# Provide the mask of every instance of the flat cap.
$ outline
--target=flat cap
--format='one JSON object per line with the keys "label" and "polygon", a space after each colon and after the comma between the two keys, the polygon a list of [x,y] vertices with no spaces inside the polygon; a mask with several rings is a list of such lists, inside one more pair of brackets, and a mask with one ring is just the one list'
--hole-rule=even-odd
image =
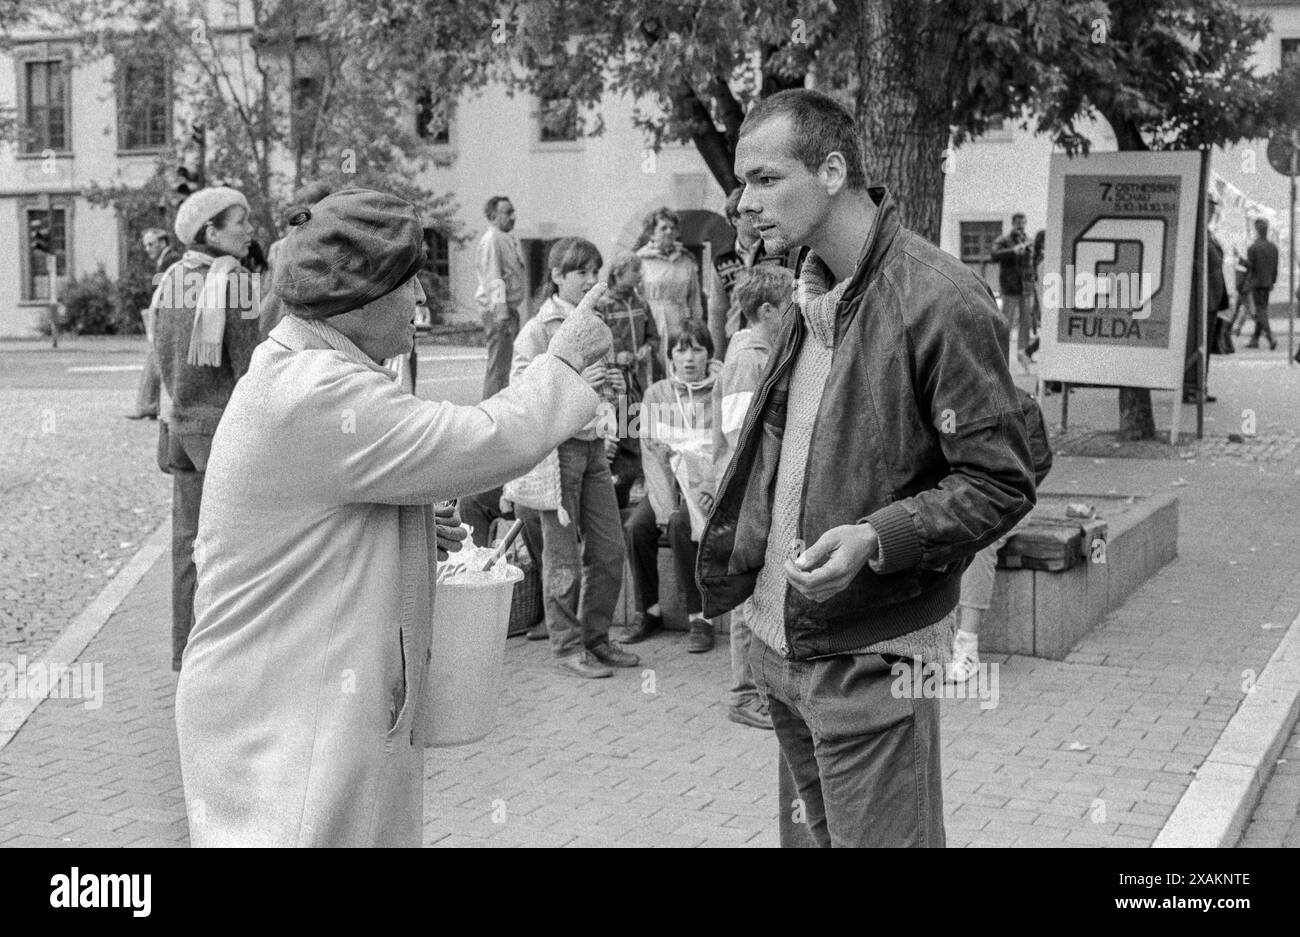
{"label": "flat cap", "polygon": [[328,196],[311,206],[294,209],[289,214],[290,231],[281,244],[273,274],[273,293],[283,302],[286,312],[302,318],[319,319],[350,312],[389,293],[410,280],[425,262],[425,248],[422,226],[414,205],[396,196],[367,188],[351,187]]}

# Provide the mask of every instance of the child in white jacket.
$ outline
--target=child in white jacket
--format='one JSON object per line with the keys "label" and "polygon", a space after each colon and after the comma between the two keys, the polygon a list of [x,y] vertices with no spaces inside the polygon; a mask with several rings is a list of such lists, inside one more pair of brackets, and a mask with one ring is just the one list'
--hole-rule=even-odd
{"label": "child in white jacket", "polygon": [[710,367],[713,345],[706,324],[700,319],[684,319],[666,347],[673,375],[650,386],[640,411],[639,428],[647,495],[623,525],[636,587],[638,615],[623,641],[635,644],[662,628],[657,557],[659,537],[665,532],[672,549],[677,581],[689,618],[688,652],[699,653],[713,648],[713,624],[702,615],[702,599],[694,578],[698,543],[713,499],[714,379]]}

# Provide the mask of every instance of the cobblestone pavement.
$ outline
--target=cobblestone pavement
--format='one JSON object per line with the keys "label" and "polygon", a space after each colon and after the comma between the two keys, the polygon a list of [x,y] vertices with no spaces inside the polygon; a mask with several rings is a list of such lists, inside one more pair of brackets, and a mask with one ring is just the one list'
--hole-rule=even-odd
{"label": "cobblestone pavement", "polygon": [[[1094,629],[1063,662],[1023,657],[985,658],[1000,664],[998,705],[982,709],[979,700],[945,700],[943,706],[945,812],[949,845],[1149,846],[1242,699],[1243,671],[1261,671],[1300,606],[1300,530],[1292,520],[1300,511],[1296,458],[1249,466],[1235,461],[1060,458],[1044,489],[1080,493],[1175,491],[1181,499],[1179,556]],[[676,634],[637,646],[654,678],[654,693],[646,692],[642,670],[620,672],[611,680],[584,682],[551,674],[544,645],[510,641],[497,732],[476,745],[428,753],[425,840],[432,845],[775,845],[775,743],[772,736],[725,720],[726,654],[686,655]],[[74,701],[47,700],[0,755],[0,845],[177,844],[186,840],[170,704],[174,685],[167,658],[166,560],[149,572],[82,657],[106,664],[104,707],[90,712]],[[1283,430],[1300,430],[1300,375],[1291,371],[1215,362],[1216,420],[1250,407]],[[1115,391],[1082,390],[1072,402],[1072,416],[1091,426],[1113,425]],[[1167,420],[1167,394],[1157,396],[1156,421]]]}
{"label": "cobblestone pavement", "polygon": [[[143,538],[170,514],[170,480],[156,467],[157,422],[124,420],[123,415],[133,408],[138,370],[69,375],[67,368],[81,366],[123,368],[139,364],[143,353],[136,343],[119,342],[120,350],[94,356],[50,351],[38,346],[21,353],[0,353],[0,406],[4,413],[0,444],[0,629],[0,657],[39,656],[136,550]],[[38,375],[22,368],[34,355],[45,365]]]}

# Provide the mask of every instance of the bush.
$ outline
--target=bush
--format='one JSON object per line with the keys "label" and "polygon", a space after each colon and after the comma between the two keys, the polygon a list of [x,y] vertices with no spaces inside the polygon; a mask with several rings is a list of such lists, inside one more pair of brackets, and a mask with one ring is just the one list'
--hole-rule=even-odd
{"label": "bush", "polygon": [[[144,330],[139,311],[140,305],[147,305],[148,295],[141,304],[136,304],[132,296],[126,303],[118,284],[109,277],[102,264],[92,274],[69,278],[62,295],[64,314],[60,329],[70,333],[82,335],[121,335],[142,334]],[[42,329],[48,333],[48,326]]]}

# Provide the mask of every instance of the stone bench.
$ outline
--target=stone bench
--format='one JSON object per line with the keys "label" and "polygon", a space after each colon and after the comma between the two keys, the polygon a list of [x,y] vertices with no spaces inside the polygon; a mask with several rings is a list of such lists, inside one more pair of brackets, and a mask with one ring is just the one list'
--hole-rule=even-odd
{"label": "stone bench", "polygon": [[[989,653],[1020,654],[1060,660],[1105,616],[1177,555],[1178,501],[1174,495],[1127,496],[1040,492],[1038,504],[1001,550],[990,609],[985,615],[980,628],[980,650]],[[1065,519],[1065,505],[1080,502],[1096,507],[1095,520]],[[1047,557],[1055,551],[1043,548],[1053,539],[1060,540],[1064,552],[1073,551],[1072,562],[1066,565]]]}
{"label": "stone bench", "polygon": [[[1110,611],[1177,555],[1178,501],[1174,495],[1127,496],[1040,492],[1038,503],[1001,550],[990,609],[982,619],[980,649],[988,653],[1021,654],[1060,660]],[[667,629],[686,630],[687,617],[677,589],[670,551],[665,547],[658,552],[662,612]],[[615,628],[629,625],[635,613],[630,569],[625,562],[623,588],[613,622]],[[1094,506],[1097,515],[1091,519],[1065,518],[1066,504],[1081,502]],[[714,621],[716,633],[728,633],[729,615]]]}

